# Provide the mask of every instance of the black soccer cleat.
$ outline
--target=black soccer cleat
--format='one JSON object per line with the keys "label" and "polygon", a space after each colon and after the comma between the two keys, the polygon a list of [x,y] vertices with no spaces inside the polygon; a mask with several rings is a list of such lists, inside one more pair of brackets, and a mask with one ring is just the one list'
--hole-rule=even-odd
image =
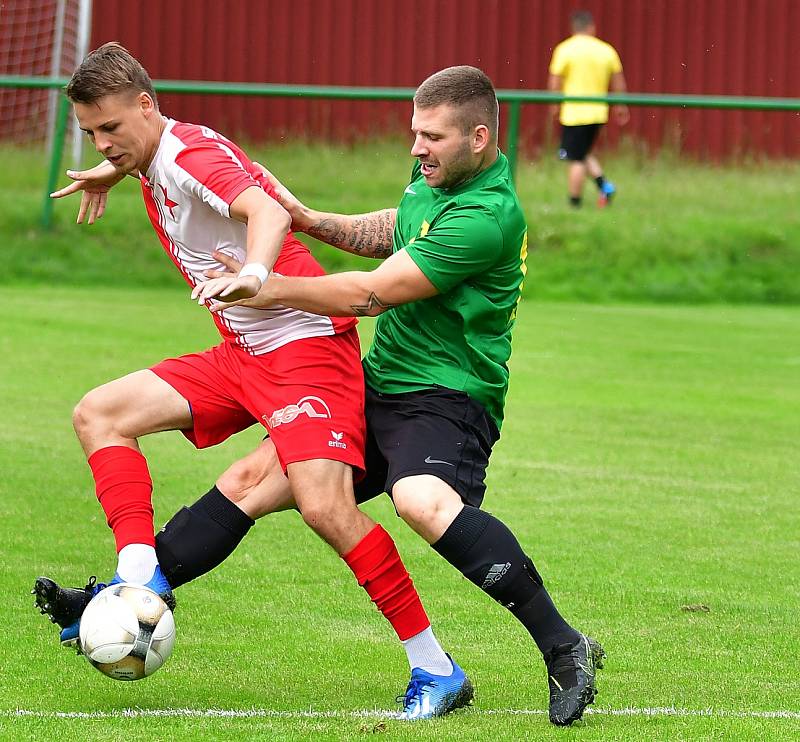
{"label": "black soccer cleat", "polygon": [[593,702],[597,693],[595,682],[595,670],[603,667],[603,659],[606,655],[601,645],[592,638],[581,634],[579,640],[573,644],[563,644],[554,646],[543,656],[547,667],[550,697],[549,708],[549,718],[552,723],[559,726],[567,726],[581,718],[586,707]]}
{"label": "black soccer cleat", "polygon": [[48,577],[38,577],[31,592],[35,597],[35,606],[39,609],[41,614],[47,614],[50,618],[51,622],[56,623],[63,629],[75,624],[80,618],[84,610],[92,598],[102,587],[98,586],[95,576],[91,576],[85,588],[63,588]]}

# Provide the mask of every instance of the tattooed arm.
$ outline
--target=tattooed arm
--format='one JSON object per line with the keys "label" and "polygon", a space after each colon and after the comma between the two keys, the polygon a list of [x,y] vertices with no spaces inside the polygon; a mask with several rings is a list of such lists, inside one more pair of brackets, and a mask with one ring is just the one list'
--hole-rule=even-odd
{"label": "tattooed arm", "polygon": [[[392,255],[372,271],[353,271],[314,277],[297,277],[272,274],[255,297],[234,304],[264,308],[282,305],[322,315],[337,316],[376,316],[397,305],[428,298],[438,294],[437,290],[404,249]],[[217,252],[213,255],[230,270],[236,272],[240,267],[238,263],[227,255]],[[231,304],[216,304],[211,307],[211,311],[220,311]],[[225,274],[215,271],[206,271],[206,277],[215,278]]]}
{"label": "tattooed arm", "polygon": [[397,305],[431,297],[439,293],[404,249],[387,259],[372,271],[353,271],[317,277],[296,277],[272,276],[263,288],[274,304],[284,305],[322,315],[339,316],[376,316]]}
{"label": "tattooed arm", "polygon": [[396,216],[396,209],[387,209],[370,213],[351,216],[320,212],[304,209],[303,226],[302,231],[319,240],[348,252],[366,257],[387,258],[392,254],[392,242]]}
{"label": "tattooed arm", "polygon": [[273,188],[277,199],[292,218],[292,229],[299,232],[304,232],[317,239],[338,248],[364,257],[387,258],[392,254],[392,243],[397,209],[387,209],[353,216],[315,211],[305,205],[268,170],[261,164],[253,163],[262,171]]}

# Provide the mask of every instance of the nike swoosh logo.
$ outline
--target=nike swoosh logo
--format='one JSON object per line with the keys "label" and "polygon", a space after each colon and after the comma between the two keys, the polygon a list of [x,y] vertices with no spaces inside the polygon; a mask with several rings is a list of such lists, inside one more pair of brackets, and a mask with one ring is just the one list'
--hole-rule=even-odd
{"label": "nike swoosh logo", "polygon": [[410,185],[405,188],[404,193],[414,195],[416,195],[416,193]]}
{"label": "nike swoosh logo", "polygon": [[455,466],[453,463],[441,460],[433,459],[428,455],[424,460],[426,464],[443,464],[451,466]]}

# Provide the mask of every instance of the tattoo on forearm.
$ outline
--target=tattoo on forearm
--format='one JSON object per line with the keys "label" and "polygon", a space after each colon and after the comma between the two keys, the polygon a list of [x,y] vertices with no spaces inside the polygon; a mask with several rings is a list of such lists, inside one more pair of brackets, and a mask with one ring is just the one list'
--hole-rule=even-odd
{"label": "tattoo on forearm", "polygon": [[376,213],[354,218],[348,242],[349,247],[355,252],[366,252],[376,257],[387,257],[391,252],[392,236],[394,224],[394,211],[385,210]]}
{"label": "tattoo on forearm", "polygon": [[351,308],[354,312],[356,316],[375,316],[395,306],[391,304],[385,304],[378,298],[374,292],[371,292],[368,298],[367,304],[363,305],[351,305]]}
{"label": "tattoo on forearm", "polygon": [[344,249],[350,252],[368,257],[385,258],[391,255],[393,233],[395,221],[395,209],[389,209],[368,214],[356,216],[327,217],[306,230],[308,234],[325,242]]}
{"label": "tattoo on forearm", "polygon": [[338,219],[331,218],[321,220],[321,221],[307,229],[308,234],[326,243],[337,246],[341,244],[346,237],[346,233]]}

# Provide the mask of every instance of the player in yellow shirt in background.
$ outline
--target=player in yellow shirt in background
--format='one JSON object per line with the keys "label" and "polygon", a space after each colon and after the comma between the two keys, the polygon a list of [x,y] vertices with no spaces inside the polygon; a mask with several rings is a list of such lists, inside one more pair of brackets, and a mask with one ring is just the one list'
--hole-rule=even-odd
{"label": "player in yellow shirt in background", "polygon": [[[568,95],[604,95],[608,92],[626,92],[626,85],[619,56],[613,46],[595,37],[596,30],[592,14],[588,11],[580,10],[573,13],[571,20],[573,35],[555,47],[549,69],[548,89]],[[604,207],[609,204],[616,191],[615,185],[605,178],[599,160],[590,153],[601,128],[608,121],[609,107],[606,103],[589,103],[563,102],[560,107],[559,119],[562,126],[562,137],[558,158],[569,161],[568,180],[569,201],[574,208],[581,205],[584,178],[588,175],[595,179],[599,192],[598,206]],[[627,105],[614,106],[615,121],[621,125],[627,124],[629,117]],[[552,106],[554,116],[559,106]]]}

